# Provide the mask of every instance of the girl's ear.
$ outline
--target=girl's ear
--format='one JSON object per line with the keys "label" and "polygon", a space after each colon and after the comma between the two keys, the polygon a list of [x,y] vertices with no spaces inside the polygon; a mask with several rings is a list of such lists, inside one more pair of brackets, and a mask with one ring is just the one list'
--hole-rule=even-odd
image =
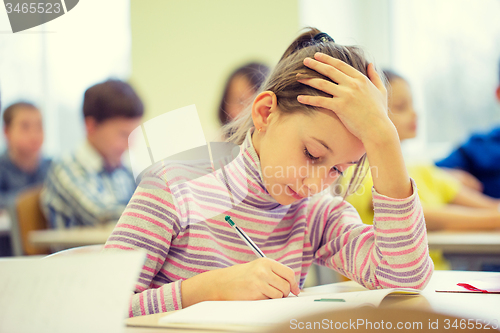
{"label": "girl's ear", "polygon": [[496,90],[496,96],[498,101],[500,102],[500,83]]}
{"label": "girl's ear", "polygon": [[259,130],[265,131],[269,123],[271,114],[276,111],[277,105],[277,98],[274,92],[268,91],[264,91],[259,94],[255,99],[252,106],[252,118],[256,129]]}

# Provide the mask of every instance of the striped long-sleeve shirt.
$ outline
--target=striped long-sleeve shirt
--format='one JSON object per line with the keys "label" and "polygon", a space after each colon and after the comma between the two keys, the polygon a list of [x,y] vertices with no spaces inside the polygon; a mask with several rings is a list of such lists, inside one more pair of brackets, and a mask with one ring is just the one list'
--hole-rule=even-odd
{"label": "striped long-sleeve shirt", "polygon": [[[405,199],[392,199],[372,191],[375,214],[374,226],[364,225],[355,209],[341,198],[323,194],[305,198],[285,207],[273,199],[264,186],[259,159],[253,147],[250,132],[240,149],[240,154],[225,167],[187,182],[178,181],[182,176],[168,176],[180,168],[167,165],[159,166],[142,180],[105,246],[106,251],[114,249],[143,249],[147,251],[147,258],[131,299],[129,317],[182,309],[181,282],[197,274],[255,260],[256,256],[223,219],[229,214],[267,256],[291,268],[302,287],[312,261],[333,269],[370,289],[400,287],[423,288],[431,277],[433,265],[428,255],[425,222],[415,186],[412,181],[413,195]],[[228,201],[227,191],[232,195]]]}
{"label": "striped long-sleeve shirt", "polygon": [[58,162],[54,162],[48,172],[40,198],[42,209],[52,228],[68,228],[80,226],[92,226],[112,221],[116,221],[120,218],[136,187],[132,172],[123,165],[110,171],[105,168],[104,159],[89,142],[85,141],[79,148],[74,155],[68,156]]}

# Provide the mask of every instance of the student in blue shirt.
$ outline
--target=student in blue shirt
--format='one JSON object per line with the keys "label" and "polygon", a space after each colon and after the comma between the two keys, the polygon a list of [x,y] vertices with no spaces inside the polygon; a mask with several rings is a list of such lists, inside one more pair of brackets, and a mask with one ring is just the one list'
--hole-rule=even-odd
{"label": "student in blue shirt", "polygon": [[[472,135],[469,140],[455,150],[447,157],[435,164],[440,167],[459,169],[466,171],[476,177],[483,184],[483,193],[491,197],[500,198],[500,125],[491,130],[489,133],[477,134]],[[499,84],[496,90],[496,97],[500,103],[500,63],[499,65]]]}
{"label": "student in blue shirt", "polygon": [[3,129],[7,144],[7,148],[4,153],[0,156],[0,209],[6,208],[13,203],[16,197],[22,190],[42,183],[46,175],[51,161],[41,156],[41,149],[44,139],[41,111],[34,105],[26,102],[20,102],[11,105],[4,110],[3,117]]}
{"label": "student in blue shirt", "polygon": [[87,135],[86,139],[73,155],[69,156],[54,164],[50,169],[41,196],[41,203],[44,213],[52,228],[69,228],[77,226],[92,226],[118,220],[135,190],[136,186],[132,172],[122,161],[122,157],[128,146],[128,138],[131,132],[140,125],[143,114],[143,103],[132,87],[125,82],[117,80],[106,80],[87,89],[84,96],[83,113]]}
{"label": "student in blue shirt", "polygon": [[[4,110],[3,117],[3,129],[7,144],[7,148],[0,156],[0,213],[6,208],[14,204],[15,199],[19,193],[28,188],[42,183],[46,175],[51,161],[41,156],[41,147],[43,143],[44,137],[41,112],[37,107],[30,103],[24,102],[20,102],[11,105]],[[10,235],[2,235],[0,238],[0,257],[11,255]]]}

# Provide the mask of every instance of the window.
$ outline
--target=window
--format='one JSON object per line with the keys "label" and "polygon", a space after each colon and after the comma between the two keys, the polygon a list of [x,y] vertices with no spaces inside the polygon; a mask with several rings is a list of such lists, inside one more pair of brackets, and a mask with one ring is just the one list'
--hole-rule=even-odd
{"label": "window", "polygon": [[329,32],[336,41],[343,44],[359,44],[375,59],[378,66],[392,68],[408,80],[411,85],[416,109],[419,115],[419,133],[417,138],[404,145],[406,155],[415,159],[430,158],[434,159],[447,155],[450,150],[468,137],[472,132],[486,130],[494,124],[500,124],[500,108],[495,99],[494,92],[499,83],[500,37],[500,2],[496,0],[484,0],[480,2],[469,0],[358,0],[346,1],[336,0],[301,0],[301,26],[312,25]]}
{"label": "window", "polygon": [[[45,137],[44,152],[55,157],[74,150],[84,138],[84,125],[81,111],[84,91],[90,86],[111,77],[127,80],[131,70],[130,50],[131,46],[130,17],[130,2],[121,0],[87,0],[78,2],[76,7],[62,16],[43,25],[15,34],[11,33],[8,17],[4,10],[0,10],[0,88],[3,108],[21,99],[32,101],[41,108],[44,117]],[[6,145],[2,138],[0,146]]]}

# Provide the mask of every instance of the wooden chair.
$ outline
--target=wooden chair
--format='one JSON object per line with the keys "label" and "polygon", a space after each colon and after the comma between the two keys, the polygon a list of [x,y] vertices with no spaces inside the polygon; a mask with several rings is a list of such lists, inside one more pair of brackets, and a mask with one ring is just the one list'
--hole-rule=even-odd
{"label": "wooden chair", "polygon": [[28,235],[31,231],[47,229],[48,225],[40,206],[39,200],[42,187],[38,186],[26,190],[20,193],[17,198],[14,206],[10,210],[12,220],[11,233],[13,246],[14,252],[13,250],[14,255],[40,255],[52,253],[49,248],[42,248],[33,246],[29,241]]}
{"label": "wooden chair", "polygon": [[63,250],[52,254],[45,257],[44,259],[49,258],[65,256],[69,255],[82,254],[86,254],[97,253],[101,252],[104,248],[104,244],[99,244],[95,245],[90,245],[77,247]]}

